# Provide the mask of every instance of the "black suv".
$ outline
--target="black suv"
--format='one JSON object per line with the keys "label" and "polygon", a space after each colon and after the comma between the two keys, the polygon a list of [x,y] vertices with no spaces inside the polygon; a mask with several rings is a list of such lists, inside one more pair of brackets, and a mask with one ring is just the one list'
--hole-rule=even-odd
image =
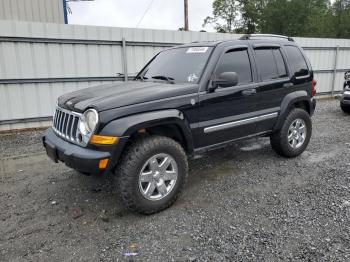
{"label": "black suv", "polygon": [[146,214],[155,213],[168,207],[175,201],[185,184],[188,173],[188,165],[187,158],[195,156],[205,151],[226,145],[237,140],[259,136],[270,136],[272,147],[278,154],[287,157],[295,157],[302,153],[308,145],[312,131],[311,116],[315,109],[315,83],[310,63],[302,50],[291,38],[273,35],[247,35],[238,40],[207,42],[198,42],[174,47],[160,52],[143,68],[133,81],[116,83],[85,89],[61,96],[58,100],[52,127],[47,130],[43,138],[43,142],[49,157],[56,162],[60,161],[82,173],[115,173],[118,188],[122,201],[130,210]]}

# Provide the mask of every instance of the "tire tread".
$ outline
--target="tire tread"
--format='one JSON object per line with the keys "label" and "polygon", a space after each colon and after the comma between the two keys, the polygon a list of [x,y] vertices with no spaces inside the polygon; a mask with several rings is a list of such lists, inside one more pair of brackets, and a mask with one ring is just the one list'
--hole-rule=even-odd
{"label": "tire tread", "polygon": [[[306,148],[309,142],[311,136],[312,130],[312,125],[310,115],[303,109],[299,108],[295,108],[290,111],[283,124],[281,129],[271,135],[270,140],[271,146],[274,151],[278,154],[282,156],[290,158],[295,157],[301,154]],[[294,150],[287,144],[283,142],[287,134],[289,126],[297,117],[306,119],[306,124],[308,128],[307,131],[307,136],[306,140],[300,149]]]}
{"label": "tire tread", "polygon": [[[159,136],[151,136],[143,138],[137,140],[127,148],[123,155],[120,163],[117,168],[116,178],[119,195],[124,206],[133,212],[139,213],[147,215],[159,212],[171,206],[176,200],[182,191],[187,180],[188,174],[188,166],[186,154],[180,144],[170,138]],[[143,156],[155,148],[163,147],[165,146],[174,148],[182,159],[185,164],[185,176],[177,192],[170,200],[159,207],[152,209],[145,208],[138,200],[134,192],[135,188],[134,181],[135,177],[134,170],[136,170],[138,165],[142,160]]]}

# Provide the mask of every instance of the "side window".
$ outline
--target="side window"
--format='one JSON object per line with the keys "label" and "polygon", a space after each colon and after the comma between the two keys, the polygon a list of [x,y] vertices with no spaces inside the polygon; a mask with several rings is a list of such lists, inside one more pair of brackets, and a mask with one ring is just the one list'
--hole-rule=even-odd
{"label": "side window", "polygon": [[289,63],[291,67],[291,73],[297,77],[300,76],[305,76],[309,74],[309,70],[306,62],[301,52],[297,47],[293,46],[285,46],[284,48],[286,52]]}
{"label": "side window", "polygon": [[280,50],[278,49],[274,49],[273,52],[277,68],[278,76],[278,77],[282,78],[283,77],[287,77],[287,73],[285,64]]}
{"label": "side window", "polygon": [[288,76],[287,75],[285,64],[283,58],[279,49],[266,48],[264,49],[255,49],[258,70],[263,81],[268,80],[276,79],[284,77]]}
{"label": "side window", "polygon": [[248,52],[247,50],[231,50],[227,52],[226,52],[221,59],[217,68],[216,73],[217,76],[224,72],[235,72],[238,74],[238,78],[239,84],[243,84],[252,82],[252,74],[249,57]]}

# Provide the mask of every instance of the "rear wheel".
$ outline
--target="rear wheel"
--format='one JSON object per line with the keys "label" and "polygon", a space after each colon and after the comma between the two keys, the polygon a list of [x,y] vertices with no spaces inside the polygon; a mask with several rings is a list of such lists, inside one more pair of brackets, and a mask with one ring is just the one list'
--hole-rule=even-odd
{"label": "rear wheel", "polygon": [[187,179],[188,167],[186,154],[181,146],[175,141],[166,137],[152,136],[138,140],[128,148],[124,155],[118,168],[117,183],[122,202],[129,210],[144,214],[150,214],[158,212],[167,208],[174,203],[182,190]]}
{"label": "rear wheel", "polygon": [[310,116],[305,110],[298,108],[294,108],[288,115],[280,130],[271,135],[270,139],[271,145],[275,152],[282,156],[287,157],[295,157],[301,154],[307,147],[311,137],[312,129],[312,124]]}

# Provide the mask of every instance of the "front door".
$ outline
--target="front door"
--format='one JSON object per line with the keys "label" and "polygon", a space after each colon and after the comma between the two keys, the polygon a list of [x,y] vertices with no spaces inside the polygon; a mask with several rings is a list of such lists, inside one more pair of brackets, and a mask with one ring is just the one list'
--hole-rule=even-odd
{"label": "front door", "polygon": [[256,107],[259,102],[256,95],[256,84],[254,80],[251,60],[251,52],[248,47],[244,48],[241,46],[238,48],[229,49],[222,55],[214,72],[213,78],[217,78],[222,72],[236,72],[238,75],[238,85],[231,87],[219,87],[214,91],[201,92],[199,96],[199,128],[194,139],[196,148],[202,148],[211,145],[219,144],[231,140],[242,137],[248,136],[255,133],[256,124],[255,119],[257,114]]}

